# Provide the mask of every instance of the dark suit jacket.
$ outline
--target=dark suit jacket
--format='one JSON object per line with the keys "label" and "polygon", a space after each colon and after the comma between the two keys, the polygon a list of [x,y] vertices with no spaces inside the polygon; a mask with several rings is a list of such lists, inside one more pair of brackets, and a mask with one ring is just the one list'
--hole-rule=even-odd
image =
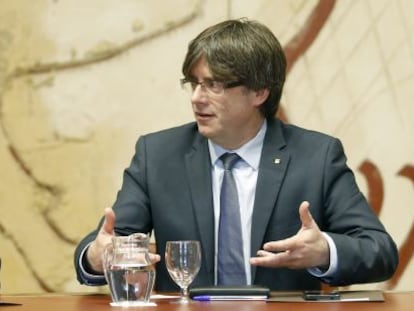
{"label": "dark suit jacket", "polygon": [[[333,278],[324,280],[333,285],[342,285],[381,281],[392,276],[398,263],[398,255],[395,244],[371,209],[357,186],[353,173],[347,166],[342,146],[339,140],[323,134],[284,124],[278,120],[270,120],[268,125],[261,157],[252,221],[251,242],[251,255],[255,255],[265,242],[287,238],[297,233],[301,225],[298,210],[300,203],[305,200],[310,202],[311,213],[321,229],[331,236],[337,247],[339,261],[337,274]],[[195,123],[143,136],[137,142],[135,154],[129,167],[124,172],[122,189],[118,193],[114,208],[116,215],[116,233],[122,235],[138,232],[149,232],[154,229],[158,252],[163,258],[157,265],[156,289],[160,291],[177,290],[165,267],[164,256],[166,240],[194,239],[202,242],[202,265],[193,285],[214,285],[214,223],[210,157],[206,138],[199,134]],[[309,274],[307,270],[273,269],[252,266],[252,282],[277,290],[315,289],[320,287],[320,280]],[[78,266],[80,251],[97,236],[95,230],[79,244],[74,257],[80,283],[87,281]]]}

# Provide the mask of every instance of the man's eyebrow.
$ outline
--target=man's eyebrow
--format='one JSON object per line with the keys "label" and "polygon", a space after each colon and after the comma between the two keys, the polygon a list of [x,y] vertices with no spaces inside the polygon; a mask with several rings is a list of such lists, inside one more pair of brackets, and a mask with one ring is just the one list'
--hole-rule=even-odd
{"label": "man's eyebrow", "polygon": [[216,80],[212,77],[204,77],[200,79],[199,79],[196,77],[192,75],[190,75],[185,79],[187,80],[196,82],[203,81],[214,81]]}

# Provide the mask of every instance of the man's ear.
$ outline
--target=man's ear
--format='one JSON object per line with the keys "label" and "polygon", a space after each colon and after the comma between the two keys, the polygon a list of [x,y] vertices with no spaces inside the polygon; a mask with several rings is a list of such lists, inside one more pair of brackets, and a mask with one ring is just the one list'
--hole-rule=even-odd
{"label": "man's ear", "polygon": [[270,90],[268,89],[261,89],[256,91],[255,92],[256,106],[259,106],[265,102],[268,97],[270,93]]}

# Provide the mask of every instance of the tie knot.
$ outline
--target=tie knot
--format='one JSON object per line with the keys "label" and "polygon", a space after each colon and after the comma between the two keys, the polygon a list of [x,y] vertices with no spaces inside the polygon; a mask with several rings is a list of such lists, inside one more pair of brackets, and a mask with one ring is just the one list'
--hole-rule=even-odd
{"label": "tie knot", "polygon": [[236,153],[224,153],[221,157],[220,155],[220,159],[222,162],[225,170],[231,170],[236,163],[240,158],[238,154]]}

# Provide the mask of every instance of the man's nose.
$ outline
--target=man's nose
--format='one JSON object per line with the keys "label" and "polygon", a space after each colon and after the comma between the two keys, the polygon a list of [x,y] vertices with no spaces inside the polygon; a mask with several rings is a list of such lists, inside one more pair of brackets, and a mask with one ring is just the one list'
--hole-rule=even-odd
{"label": "man's nose", "polygon": [[192,93],[191,100],[194,102],[198,102],[206,99],[207,96],[205,88],[200,84],[197,84],[194,89]]}

